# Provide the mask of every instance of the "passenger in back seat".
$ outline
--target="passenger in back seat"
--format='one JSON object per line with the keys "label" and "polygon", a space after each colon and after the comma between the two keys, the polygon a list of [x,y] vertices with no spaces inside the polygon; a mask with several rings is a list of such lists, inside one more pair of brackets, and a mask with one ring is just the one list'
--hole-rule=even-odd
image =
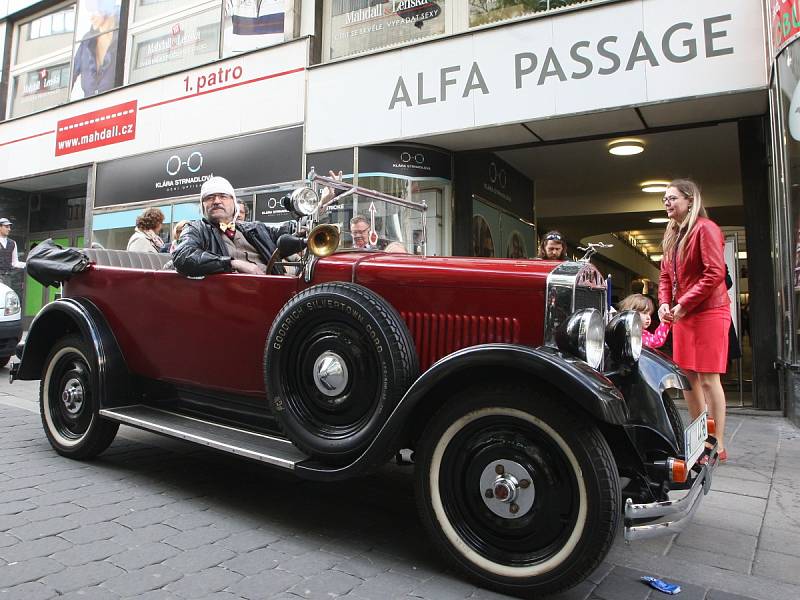
{"label": "passenger in back seat", "polygon": [[[215,176],[206,181],[201,188],[201,212],[204,218],[189,223],[184,227],[177,246],[173,253],[173,260],[176,270],[183,275],[194,276],[234,272],[254,274],[265,274],[267,265],[281,234],[294,232],[294,223],[277,226],[268,225],[262,222],[242,222],[234,220],[238,210],[234,188],[227,179]],[[275,265],[272,274],[286,274],[282,266]]]}

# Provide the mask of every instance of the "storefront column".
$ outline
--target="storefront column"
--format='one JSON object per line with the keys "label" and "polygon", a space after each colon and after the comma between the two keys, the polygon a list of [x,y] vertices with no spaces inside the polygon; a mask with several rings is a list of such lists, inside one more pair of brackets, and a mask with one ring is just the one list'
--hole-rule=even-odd
{"label": "storefront column", "polygon": [[[750,118],[739,122],[740,157],[746,228],[746,235],[749,287],[750,332],[776,332],[775,303],[775,282],[772,259],[768,250],[771,246],[770,209],[767,160],[768,156],[767,143],[769,129],[763,118]],[[775,410],[780,408],[780,399],[775,362],[777,358],[777,349],[773,335],[750,335],[753,357],[753,408]]]}

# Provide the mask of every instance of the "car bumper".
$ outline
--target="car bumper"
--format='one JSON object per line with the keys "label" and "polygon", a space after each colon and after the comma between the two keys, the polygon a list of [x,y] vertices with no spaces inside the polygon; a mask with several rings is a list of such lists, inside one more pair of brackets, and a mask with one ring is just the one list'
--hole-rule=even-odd
{"label": "car bumper", "polygon": [[16,347],[21,337],[22,331],[21,320],[15,320],[17,321],[0,322],[0,357],[14,356]]}
{"label": "car bumper", "polygon": [[[625,525],[624,536],[626,541],[645,539],[678,533],[687,527],[705,495],[710,491],[713,472],[719,463],[716,447],[707,454],[708,462],[700,468],[687,494],[679,500],[639,504],[634,504],[631,499],[627,500],[625,507]],[[646,524],[638,524],[644,520],[648,520]]]}

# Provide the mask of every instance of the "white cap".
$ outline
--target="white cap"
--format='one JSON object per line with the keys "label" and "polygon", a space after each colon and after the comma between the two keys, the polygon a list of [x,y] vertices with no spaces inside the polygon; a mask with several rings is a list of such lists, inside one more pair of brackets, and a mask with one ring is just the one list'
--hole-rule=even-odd
{"label": "white cap", "polygon": [[213,176],[204,182],[201,188],[201,200],[207,196],[213,194],[226,194],[230,196],[235,200],[236,198],[234,188],[228,180],[219,176]]}

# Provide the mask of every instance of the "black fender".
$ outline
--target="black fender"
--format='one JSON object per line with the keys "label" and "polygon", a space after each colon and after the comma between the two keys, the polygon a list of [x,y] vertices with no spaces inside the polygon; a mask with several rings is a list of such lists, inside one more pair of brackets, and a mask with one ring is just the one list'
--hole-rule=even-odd
{"label": "black fender", "polygon": [[23,347],[19,365],[13,379],[30,380],[40,379],[43,373],[44,363],[55,341],[68,334],[77,333],[85,340],[94,351],[96,380],[95,384],[102,407],[125,405],[130,388],[130,377],[124,359],[113,333],[101,311],[91,301],[84,299],[62,298],[44,306],[33,320]]}
{"label": "black fender", "polygon": [[624,425],[628,418],[626,405],[622,394],[609,379],[580,360],[564,355],[551,347],[531,347],[509,344],[485,344],[459,350],[439,360],[414,382],[364,453],[351,464],[333,469],[308,461],[296,465],[295,470],[300,476],[315,479],[340,479],[369,471],[381,465],[405,432],[418,417],[417,409],[429,414],[447,399],[444,393],[429,397],[432,392],[456,385],[465,375],[474,374],[477,369],[505,378],[522,375],[543,382],[562,393],[565,401],[577,405],[597,420],[616,426]]}
{"label": "black fender", "polygon": [[[665,392],[669,389],[691,389],[689,382],[684,373],[665,354],[644,347],[637,364],[624,375],[613,378],[626,399],[629,412],[628,432],[637,447],[652,447],[662,438],[669,445],[662,448],[672,456],[683,456],[683,424],[672,400]],[[659,445],[663,446],[663,440]]]}

